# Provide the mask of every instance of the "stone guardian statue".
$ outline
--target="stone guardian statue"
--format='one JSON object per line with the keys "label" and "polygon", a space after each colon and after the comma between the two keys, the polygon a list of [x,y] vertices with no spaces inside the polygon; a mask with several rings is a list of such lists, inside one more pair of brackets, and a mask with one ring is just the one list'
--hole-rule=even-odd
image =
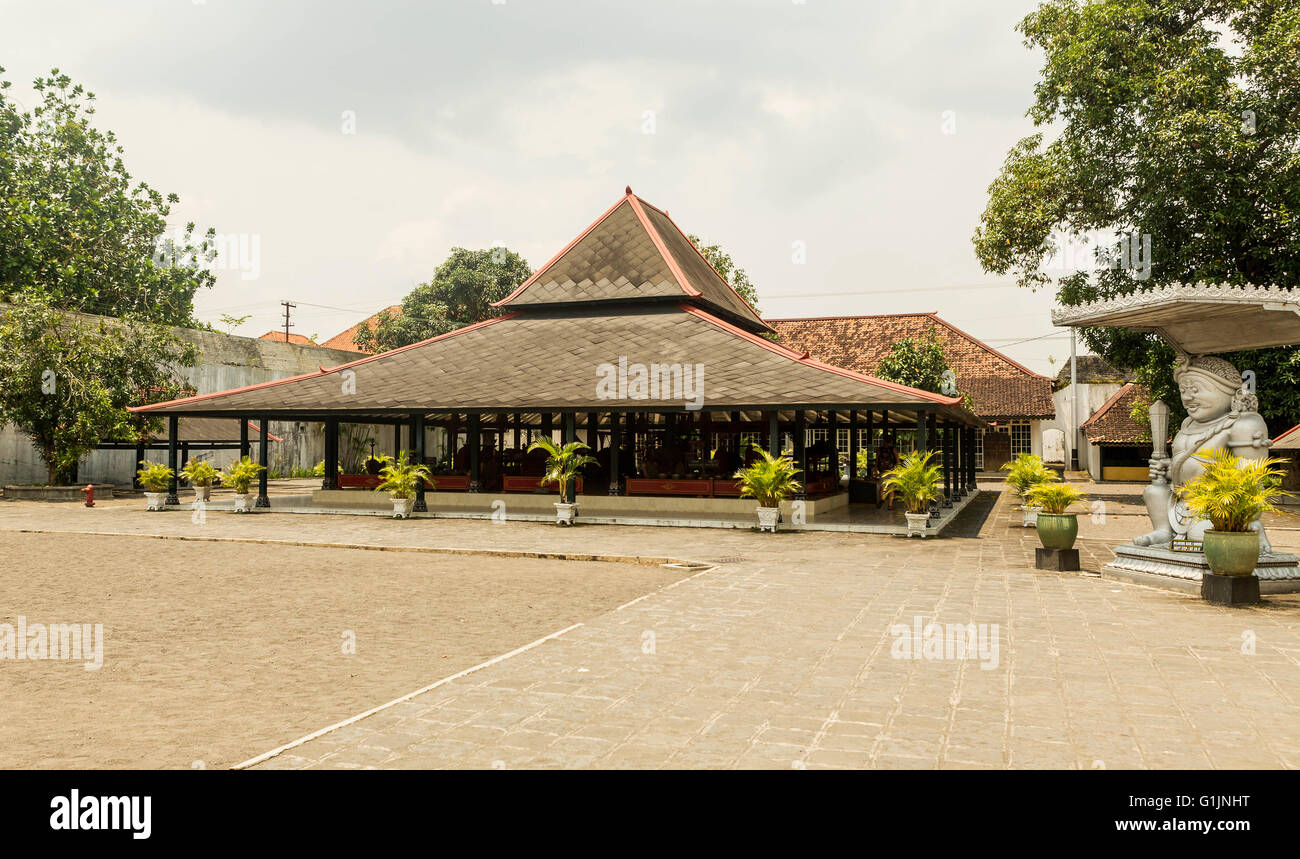
{"label": "stone guardian statue", "polygon": [[[1150,483],[1143,496],[1153,528],[1149,533],[1133,538],[1138,546],[1168,546],[1174,537],[1199,541],[1212,524],[1207,520],[1193,520],[1178,492],[1188,482],[1202,473],[1204,461],[1195,455],[1201,450],[1223,448],[1244,459],[1262,459],[1268,456],[1271,441],[1265,421],[1258,413],[1258,399],[1247,390],[1237,369],[1225,359],[1211,356],[1191,356],[1180,354],[1174,369],[1174,378],[1179,387],[1180,399],[1188,414],[1174,438],[1171,453],[1167,456],[1159,449],[1150,461]],[[1262,554],[1272,550],[1259,520],[1251,525],[1259,533]]]}

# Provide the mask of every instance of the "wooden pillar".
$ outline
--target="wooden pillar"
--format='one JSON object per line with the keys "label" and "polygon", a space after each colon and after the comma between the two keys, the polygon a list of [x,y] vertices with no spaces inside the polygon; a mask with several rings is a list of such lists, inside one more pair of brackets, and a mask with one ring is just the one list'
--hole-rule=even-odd
{"label": "wooden pillar", "polygon": [[[413,461],[423,464],[425,460],[426,434],[425,414],[421,412],[412,416],[410,428],[410,442],[413,449]],[[425,482],[421,480],[416,482],[416,494],[415,501],[412,507],[412,512],[427,512],[426,489]],[[454,460],[454,447],[453,449],[453,462]]]}
{"label": "wooden pillar", "polygon": [[955,499],[960,499],[965,495],[964,472],[964,428],[955,424],[951,424],[953,435],[953,469],[954,473],[953,490]]}
{"label": "wooden pillar", "polygon": [[138,476],[135,471],[142,467],[145,459],[146,451],[144,440],[137,440],[135,451],[135,455],[136,467],[132,469],[132,489],[139,489],[140,487]]}
{"label": "wooden pillar", "polygon": [[916,411],[916,439],[915,450],[925,452],[929,450],[929,441],[927,431],[927,414],[923,411]]}
{"label": "wooden pillar", "polygon": [[240,446],[239,450],[240,458],[248,457],[250,454],[250,448],[248,430],[248,419],[242,416],[239,420],[239,442]]}
{"label": "wooden pillar", "polygon": [[258,424],[259,437],[258,442],[258,462],[262,467],[258,479],[258,494],[255,504],[256,508],[270,508],[267,488],[269,463],[268,458],[269,446],[269,421],[265,418],[260,418]]}
{"label": "wooden pillar", "polygon": [[768,453],[774,457],[779,455],[780,451],[779,414],[776,410],[767,411],[768,421]]}
{"label": "wooden pillar", "polygon": [[168,417],[168,465],[173,473],[170,480],[165,505],[180,505],[177,493],[178,485],[177,474],[178,470],[178,448],[179,420],[178,416],[173,415]]}
{"label": "wooden pillar", "polygon": [[610,432],[609,484],[608,493],[611,497],[622,495],[620,477],[620,451],[622,440],[620,421],[620,416],[616,411],[609,414]]}
{"label": "wooden pillar", "polygon": [[[576,412],[564,412],[562,420],[562,446],[577,440],[576,421]],[[575,503],[575,480],[571,480],[562,490],[563,500],[567,503]]]}
{"label": "wooden pillar", "polygon": [[796,467],[801,473],[799,478],[800,488],[795,494],[795,499],[803,499],[807,498],[806,487],[808,478],[806,450],[806,416],[804,410],[797,410],[795,414],[794,429],[794,456]]}
{"label": "wooden pillar", "polygon": [[942,503],[944,507],[951,507],[953,502],[953,493],[952,470],[953,460],[952,437],[952,425],[950,421],[944,420],[942,430],[942,463],[944,479],[944,498]]}
{"label": "wooden pillar", "polygon": [[968,453],[967,484],[970,491],[975,492],[977,489],[977,463],[975,451],[978,430],[973,427],[967,427],[968,443]]}
{"label": "wooden pillar", "polygon": [[852,483],[858,476],[857,464],[859,449],[858,411],[852,409],[849,414],[849,480],[850,488]]}
{"label": "wooden pillar", "polygon": [[554,429],[553,422],[553,416],[551,412],[546,412],[541,415],[541,435],[548,439],[553,441],[553,433]]}
{"label": "wooden pillar", "polygon": [[[866,426],[865,424],[867,450],[870,451],[874,448],[874,410],[867,410],[866,417]],[[887,411],[883,413],[886,424],[887,422]],[[868,471],[868,476],[871,476],[872,471]],[[870,459],[870,453],[868,458]]]}
{"label": "wooden pillar", "polygon": [[327,419],[324,423],[324,478],[322,484],[322,489],[338,489],[338,451],[339,423],[337,419]]}
{"label": "wooden pillar", "polygon": [[517,453],[521,449],[521,436],[522,414],[517,412],[514,416],[513,447]]}
{"label": "wooden pillar", "polygon": [[401,442],[401,422],[394,424],[393,428],[394,432],[393,439],[393,455],[395,459],[399,457],[402,451]]}
{"label": "wooden pillar", "polygon": [[469,466],[470,470],[468,491],[473,493],[480,492],[480,464],[481,430],[480,414],[472,413],[468,417],[467,442],[469,454]]}

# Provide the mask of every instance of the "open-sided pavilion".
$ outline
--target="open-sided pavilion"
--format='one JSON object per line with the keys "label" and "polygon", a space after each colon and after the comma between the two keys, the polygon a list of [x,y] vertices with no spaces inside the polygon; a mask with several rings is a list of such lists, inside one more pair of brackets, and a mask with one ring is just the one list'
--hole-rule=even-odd
{"label": "open-sided pavilion", "polygon": [[[445,431],[447,455],[435,463],[437,512],[485,516],[494,508],[488,496],[509,498],[505,514],[535,518],[554,500],[537,496],[540,462],[524,450],[538,434],[587,442],[599,462],[585,472],[578,495],[583,515],[619,522],[619,511],[653,511],[661,522],[752,517],[753,501],[740,502],[732,474],[755,444],[774,453],[791,448],[804,482],[800,521],[851,525],[850,496],[874,503],[871,480],[844,486],[835,446],[838,430],[848,430],[850,462],[856,462],[859,445],[903,428],[915,431],[917,448],[935,450],[944,469],[943,499],[934,512],[936,525],[971,497],[975,486],[974,431],[980,422],[959,399],[910,388],[826,364],[768,339],[771,329],[706,261],[669,215],[627,191],[614,205],[498,305],[502,315],[426,341],[306,375],[141,407],[135,411],[168,417],[170,455],[174,460],[182,416],[260,422],[259,458],[266,465],[265,427],[270,420],[320,421],[326,426],[326,472],[321,489],[312,493],[311,506],[319,510],[378,508],[368,476],[337,473],[339,424],[390,424],[394,450],[407,448],[425,462],[430,429]],[[864,518],[869,530],[891,530],[894,516]],[[827,429],[826,440],[808,445],[809,429]],[[256,506],[269,507],[264,473]],[[415,510],[427,511],[430,503],[422,486]]]}

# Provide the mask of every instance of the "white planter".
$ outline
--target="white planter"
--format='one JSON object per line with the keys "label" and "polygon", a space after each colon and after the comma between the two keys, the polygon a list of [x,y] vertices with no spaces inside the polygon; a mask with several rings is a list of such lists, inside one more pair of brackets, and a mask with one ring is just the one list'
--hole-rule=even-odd
{"label": "white planter", "polygon": [[408,519],[412,511],[415,499],[413,498],[397,498],[395,497],[391,499],[393,507],[393,518],[398,519]]}
{"label": "white planter", "polygon": [[144,494],[147,505],[147,511],[162,511],[166,509],[165,501],[167,496],[166,492],[146,492]]}
{"label": "white planter", "polygon": [[1037,527],[1037,516],[1042,510],[1042,506],[1022,506],[1023,518],[1022,523],[1023,527]]}
{"label": "white planter", "polygon": [[905,517],[908,528],[907,537],[918,536],[924,539],[926,536],[926,530],[930,517],[928,513],[915,513],[905,512]]}
{"label": "white planter", "polygon": [[557,524],[564,526],[569,526],[573,525],[577,514],[578,504],[560,503],[556,502],[555,505],[557,516]]}
{"label": "white planter", "polygon": [[764,507],[760,506],[756,508],[760,531],[769,531],[776,534],[780,513],[780,507]]}
{"label": "white planter", "polygon": [[251,493],[237,494],[233,495],[234,501],[234,512],[239,513],[247,513],[253,510],[255,494]]}
{"label": "white planter", "polygon": [[211,485],[193,486],[195,493],[195,501],[208,502],[210,499]]}

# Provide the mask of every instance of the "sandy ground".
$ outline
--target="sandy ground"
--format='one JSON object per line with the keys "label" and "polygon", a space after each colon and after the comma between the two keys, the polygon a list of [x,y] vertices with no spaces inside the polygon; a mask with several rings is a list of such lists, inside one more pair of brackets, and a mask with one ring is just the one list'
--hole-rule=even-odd
{"label": "sandy ground", "polygon": [[[89,672],[80,661],[0,661],[0,767],[75,767],[180,768],[229,766],[607,610],[684,577],[680,571],[626,564],[206,542],[194,543],[135,537],[0,533],[0,622],[104,624],[103,668]],[[355,655],[344,654],[345,635],[355,640]]]}

